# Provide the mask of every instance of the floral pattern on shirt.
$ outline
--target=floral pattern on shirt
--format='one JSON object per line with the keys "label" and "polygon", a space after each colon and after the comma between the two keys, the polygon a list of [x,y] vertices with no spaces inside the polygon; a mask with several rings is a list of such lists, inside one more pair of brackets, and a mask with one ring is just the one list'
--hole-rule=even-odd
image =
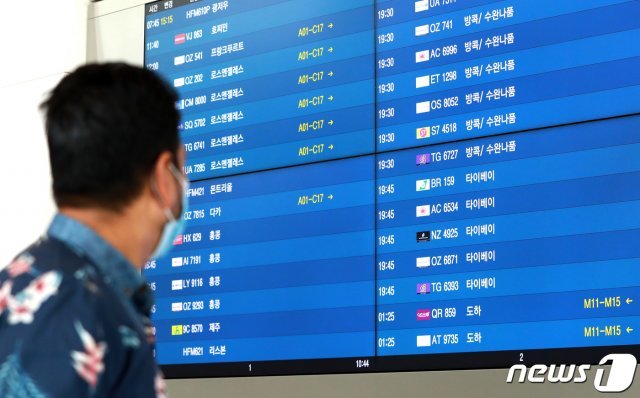
{"label": "floral pattern on shirt", "polygon": [[[68,246],[63,239],[49,239],[45,237],[33,245],[0,272],[0,398],[57,398],[124,397],[149,398],[166,397],[166,387],[153,355],[153,345],[149,344],[145,331],[148,321],[148,312],[116,288],[103,271],[114,265],[105,255],[101,269],[97,266],[94,259],[82,254],[82,250]],[[83,233],[67,221],[66,230],[73,236]],[[95,237],[87,237],[85,241],[92,242]]]}
{"label": "floral pattern on shirt", "polygon": [[9,314],[8,323],[13,325],[18,324],[28,324],[33,323],[34,315],[47,300],[56,293],[62,280],[61,273],[54,271],[50,271],[36,278],[23,290],[14,295],[9,294],[6,298]]}
{"label": "floral pattern on shirt", "polygon": [[15,278],[23,274],[31,271],[31,268],[35,260],[32,256],[27,253],[20,256],[10,264],[7,266],[8,273],[11,278]]}
{"label": "floral pattern on shirt", "polygon": [[75,327],[84,347],[84,351],[72,351],[71,356],[73,360],[73,366],[79,376],[89,384],[94,389],[98,383],[98,376],[105,371],[105,366],[103,361],[107,346],[104,342],[97,343],[91,334],[85,330],[79,322],[75,322]]}

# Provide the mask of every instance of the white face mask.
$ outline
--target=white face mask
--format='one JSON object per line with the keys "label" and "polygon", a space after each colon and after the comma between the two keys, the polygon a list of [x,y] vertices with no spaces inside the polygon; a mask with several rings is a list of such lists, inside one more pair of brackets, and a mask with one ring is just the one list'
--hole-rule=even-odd
{"label": "white face mask", "polygon": [[151,258],[156,259],[163,257],[165,255],[172,249],[175,238],[183,232],[185,226],[184,215],[188,208],[188,200],[186,196],[189,186],[189,181],[185,179],[176,167],[171,163],[169,166],[169,170],[177,180],[183,189],[183,193],[181,196],[181,211],[179,216],[177,219],[170,208],[165,208],[164,212],[167,219],[167,222],[164,226],[162,234],[157,246],[152,255]]}

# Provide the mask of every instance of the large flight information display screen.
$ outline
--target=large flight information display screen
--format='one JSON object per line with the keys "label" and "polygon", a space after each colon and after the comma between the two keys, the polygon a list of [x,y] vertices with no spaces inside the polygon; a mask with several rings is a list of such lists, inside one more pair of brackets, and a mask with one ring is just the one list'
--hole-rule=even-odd
{"label": "large flight information display screen", "polygon": [[194,377],[509,367],[515,363],[592,362],[613,351],[640,353],[640,124],[640,2],[631,0],[375,0],[258,0],[172,0],[145,5],[145,67],[161,74],[178,92],[182,119],[179,129],[187,156],[184,171],[191,181],[186,228],[167,257],[150,261],[144,271],[156,296],[154,311],[158,359],[168,377]]}

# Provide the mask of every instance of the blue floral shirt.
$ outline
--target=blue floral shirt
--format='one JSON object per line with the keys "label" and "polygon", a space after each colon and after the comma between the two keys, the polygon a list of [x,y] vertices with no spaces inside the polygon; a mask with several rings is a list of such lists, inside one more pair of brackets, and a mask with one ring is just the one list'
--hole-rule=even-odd
{"label": "blue floral shirt", "polygon": [[150,320],[153,297],[143,278],[121,254],[89,228],[68,217],[57,215],[51,224],[46,235],[22,253],[0,273],[0,397],[22,398],[51,397],[77,398],[88,397],[165,397],[165,384],[154,358],[154,335]]}

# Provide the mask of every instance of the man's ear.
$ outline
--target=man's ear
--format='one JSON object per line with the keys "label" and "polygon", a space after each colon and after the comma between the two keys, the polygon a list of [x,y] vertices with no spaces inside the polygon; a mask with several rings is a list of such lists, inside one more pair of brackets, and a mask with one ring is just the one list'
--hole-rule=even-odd
{"label": "man's ear", "polygon": [[157,197],[157,201],[162,209],[170,208],[174,214],[178,211],[179,204],[175,199],[180,197],[176,191],[180,189],[178,182],[170,169],[173,163],[173,153],[166,151],[161,153],[156,162],[151,177],[152,189]]}

